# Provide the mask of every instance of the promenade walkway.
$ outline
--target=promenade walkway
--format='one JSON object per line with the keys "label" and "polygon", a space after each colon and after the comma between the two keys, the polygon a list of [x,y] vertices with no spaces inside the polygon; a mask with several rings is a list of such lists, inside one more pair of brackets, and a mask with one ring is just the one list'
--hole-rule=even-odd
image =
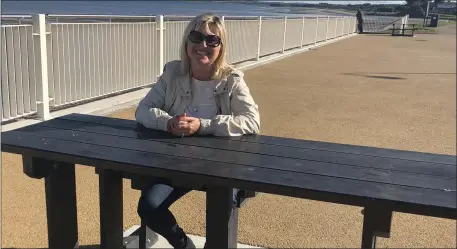
{"label": "promenade walkway", "polygon": [[[438,35],[419,35],[415,37],[395,37],[380,35],[361,35],[246,71],[246,80],[261,111],[261,134],[323,141],[448,154],[456,155],[456,38],[454,25],[440,28]],[[264,194],[260,194],[244,206],[240,212],[239,239],[241,243],[273,248],[360,247],[362,224],[361,208]],[[43,181],[29,179],[22,172],[21,157],[2,152],[2,248],[45,248],[47,240]],[[379,239],[377,247],[436,248],[456,248],[456,221],[394,213],[391,239]],[[92,168],[77,167],[78,215],[81,245],[99,244],[98,180]],[[203,192],[191,192],[171,208],[186,231],[192,234],[205,235],[205,201]],[[135,211],[139,193],[130,189],[130,182],[124,181],[124,199],[125,229],[140,222]],[[110,115],[132,120],[135,106]]]}

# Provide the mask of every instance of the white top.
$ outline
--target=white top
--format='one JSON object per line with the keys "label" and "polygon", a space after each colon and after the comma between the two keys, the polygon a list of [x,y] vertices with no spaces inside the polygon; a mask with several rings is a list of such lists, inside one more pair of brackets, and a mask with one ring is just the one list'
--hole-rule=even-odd
{"label": "white top", "polygon": [[218,110],[215,99],[215,91],[218,81],[214,80],[208,81],[201,81],[196,79],[192,77],[191,83],[192,93],[192,99],[190,105],[186,109],[187,116],[205,119],[211,119],[217,115],[218,115]]}

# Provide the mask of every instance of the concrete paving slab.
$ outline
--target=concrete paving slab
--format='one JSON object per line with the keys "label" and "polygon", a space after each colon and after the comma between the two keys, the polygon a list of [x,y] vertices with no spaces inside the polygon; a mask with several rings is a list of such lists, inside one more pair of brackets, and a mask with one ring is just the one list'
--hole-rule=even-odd
{"label": "concrete paving slab", "polygon": [[[129,243],[124,244],[126,249],[135,249],[139,247],[139,243],[138,236],[131,236],[132,233],[140,227],[139,225],[135,225],[130,228],[124,232],[124,237],[132,237],[132,240],[128,239]],[[147,244],[147,248],[155,248],[168,249],[168,248],[172,249],[172,247],[165,238],[160,235],[156,235],[158,239],[158,240],[151,245],[152,244]],[[197,249],[198,248],[203,248],[205,244],[206,240],[204,237],[200,236],[192,235],[188,235],[188,236],[194,243]],[[262,248],[238,243],[236,247],[242,249],[247,248]],[[151,236],[151,233],[147,238]],[[151,232],[150,230],[147,232]]]}

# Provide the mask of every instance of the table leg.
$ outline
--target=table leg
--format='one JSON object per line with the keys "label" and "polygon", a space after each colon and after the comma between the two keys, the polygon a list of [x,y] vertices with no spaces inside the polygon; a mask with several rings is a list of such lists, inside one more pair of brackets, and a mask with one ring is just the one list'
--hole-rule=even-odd
{"label": "table leg", "polygon": [[49,249],[71,249],[78,246],[77,208],[76,201],[75,165],[66,163],[45,161],[46,160],[34,160],[34,167],[48,167],[53,168],[48,171],[45,181],[46,205],[48,228],[48,237]]}
{"label": "table leg", "polygon": [[376,236],[373,235],[366,227],[365,220],[363,225],[362,244],[362,249],[372,249],[376,248]]}
{"label": "table leg", "polygon": [[362,243],[362,249],[372,249],[376,248],[376,237],[380,237],[389,238],[390,234],[392,215],[392,211],[387,207],[379,205],[375,206],[366,207],[363,212],[364,216],[363,226]]}
{"label": "table leg", "polygon": [[139,240],[139,249],[146,249],[147,231],[147,227],[143,219],[141,219],[140,229],[138,238]]}
{"label": "table leg", "polygon": [[206,241],[205,248],[216,248],[220,249],[229,248],[237,248],[238,213],[238,209],[235,205],[233,193],[233,188],[219,187],[210,186],[206,192]]}
{"label": "table leg", "polygon": [[109,170],[99,170],[98,175],[99,173],[100,209],[100,247],[103,249],[123,249],[123,189],[121,173]]}

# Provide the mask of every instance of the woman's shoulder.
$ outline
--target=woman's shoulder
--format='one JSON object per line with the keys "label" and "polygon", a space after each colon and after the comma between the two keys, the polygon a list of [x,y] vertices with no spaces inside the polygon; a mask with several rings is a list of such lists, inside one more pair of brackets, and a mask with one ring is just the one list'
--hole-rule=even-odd
{"label": "woman's shoulder", "polygon": [[230,76],[231,75],[234,77],[239,77],[243,78],[244,77],[244,73],[240,70],[236,68],[233,67],[230,72]]}
{"label": "woman's shoulder", "polygon": [[174,60],[167,62],[164,66],[163,71],[166,72],[171,72],[173,73],[177,71],[175,70],[180,70],[181,66],[181,61],[179,60]]}
{"label": "woman's shoulder", "polygon": [[226,73],[225,72],[228,81],[233,81],[233,83],[236,83],[243,80],[244,76],[244,73],[240,70],[232,66],[230,66],[229,68],[228,66]]}
{"label": "woman's shoulder", "polygon": [[241,84],[245,84],[244,79],[244,73],[240,70],[236,68],[232,67],[228,73],[227,78],[228,82],[229,82],[235,86],[237,86]]}
{"label": "woman's shoulder", "polygon": [[231,66],[230,71],[227,72],[226,77],[227,86],[230,92],[237,92],[247,87],[247,85],[244,79],[244,73],[240,70],[236,68],[232,67]]}

